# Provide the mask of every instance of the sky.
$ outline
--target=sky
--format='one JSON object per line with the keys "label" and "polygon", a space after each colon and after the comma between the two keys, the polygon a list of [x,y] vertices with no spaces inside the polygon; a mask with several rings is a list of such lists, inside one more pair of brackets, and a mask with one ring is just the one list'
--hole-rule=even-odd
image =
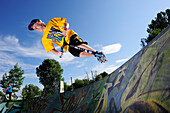
{"label": "sky", "polygon": [[[63,76],[65,81],[69,86],[71,83],[71,76],[73,79],[73,83],[75,79],[82,79],[87,78],[87,74],[91,78],[91,72],[95,72],[99,74],[103,72],[111,73],[112,72],[123,64],[136,54],[136,53],[142,49],[140,39],[148,36],[147,30],[148,24],[150,24],[152,19],[154,19],[159,12],[164,11],[170,7],[170,0],[143,0],[139,1],[135,0],[62,0],[31,0],[27,1],[19,0],[12,0],[8,1],[4,0],[0,0],[0,80],[4,73],[8,73],[13,67],[16,63],[24,70],[24,74],[25,78],[22,86],[20,92],[25,85],[32,84],[37,85],[41,89],[44,87],[39,83],[39,79],[36,74],[36,68],[43,63],[44,59],[54,59],[58,61],[64,71],[63,70],[62,78]],[[42,33],[37,31],[29,31],[27,27],[32,19],[40,19],[47,24],[50,19],[55,17],[60,17],[67,18],[67,22],[69,23],[69,28],[75,31],[83,40],[88,42],[89,46],[93,48],[98,51],[103,51],[107,58],[108,62],[100,64],[95,57],[82,58],[78,57],[73,57],[70,53],[66,52],[64,53],[62,59],[51,53],[47,53],[44,48],[41,41]],[[61,50],[56,46],[55,46],[57,50]]]}

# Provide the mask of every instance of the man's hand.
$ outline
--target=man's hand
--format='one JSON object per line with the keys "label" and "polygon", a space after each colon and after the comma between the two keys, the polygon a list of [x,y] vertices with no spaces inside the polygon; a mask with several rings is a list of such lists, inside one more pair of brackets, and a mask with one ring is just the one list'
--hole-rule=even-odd
{"label": "man's hand", "polygon": [[55,48],[51,50],[53,54],[55,54],[59,56],[62,56],[63,54],[63,52],[61,51],[57,51]]}
{"label": "man's hand", "polygon": [[63,52],[62,51],[58,51],[58,56],[62,56],[63,54]]}
{"label": "man's hand", "polygon": [[6,92],[7,92],[9,88],[8,88],[3,91]]}

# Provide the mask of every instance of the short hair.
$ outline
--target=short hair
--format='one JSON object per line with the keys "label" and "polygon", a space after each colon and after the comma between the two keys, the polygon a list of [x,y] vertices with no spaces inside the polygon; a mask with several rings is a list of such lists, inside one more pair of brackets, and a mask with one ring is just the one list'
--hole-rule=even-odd
{"label": "short hair", "polygon": [[29,31],[30,30],[35,30],[31,27],[37,22],[40,22],[42,20],[37,19],[33,19],[28,26]]}

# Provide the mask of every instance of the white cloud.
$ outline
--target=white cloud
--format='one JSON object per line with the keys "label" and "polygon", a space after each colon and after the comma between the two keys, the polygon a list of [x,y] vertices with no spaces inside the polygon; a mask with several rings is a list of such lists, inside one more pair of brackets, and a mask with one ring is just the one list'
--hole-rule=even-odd
{"label": "white cloud", "polygon": [[37,77],[36,73],[30,73],[22,75],[27,78],[37,78]]}
{"label": "white cloud", "polygon": [[129,58],[125,58],[125,59],[116,60],[116,63],[126,62]]}
{"label": "white cloud", "polygon": [[110,54],[115,53],[119,51],[121,50],[119,49],[123,46],[122,45],[118,43],[119,44],[114,44],[102,47],[102,52],[104,52],[106,54]]}
{"label": "white cloud", "polygon": [[73,60],[74,58],[75,57],[68,52],[64,52],[62,57],[60,59],[59,56],[52,54],[51,59],[53,55],[53,58],[54,56],[56,60],[62,63],[67,63]]}
{"label": "white cloud", "polygon": [[5,73],[4,72],[0,72],[0,81]]}
{"label": "white cloud", "polygon": [[[63,64],[61,65],[72,64],[77,64],[77,68],[83,67],[85,65],[86,61],[82,61],[81,59],[81,62],[76,60],[74,61],[72,61],[76,58],[69,53],[70,52],[65,52],[62,57],[63,58],[59,58],[59,56],[55,55],[52,53],[47,53],[44,49],[42,45],[40,40],[35,41],[35,43],[30,45],[30,47],[27,47],[21,46],[19,39],[14,36],[9,36],[11,35],[4,37],[0,36],[0,72],[4,73],[2,72],[6,71],[7,73],[11,68],[12,67],[17,63],[21,66],[23,70],[28,72],[27,73],[23,75],[28,78],[36,78],[36,74],[32,71],[30,70],[34,70],[35,72],[35,69],[37,66],[29,64],[24,63],[19,57],[23,57],[27,58],[28,57],[44,59],[47,58],[54,59],[61,63]],[[113,45],[104,46],[103,48],[102,45],[96,45],[96,47],[102,47],[102,48],[102,50],[105,54],[109,54],[114,53],[119,51],[121,47],[121,44],[111,44]],[[93,70],[97,71],[98,74],[104,71],[105,71],[108,73],[110,73],[114,71],[118,66],[116,66],[112,65],[108,66],[104,64],[99,64],[101,65],[98,65],[91,70]],[[87,75],[85,74],[82,76],[77,77],[74,79],[78,78],[85,79],[83,78]],[[91,74],[89,74],[89,79],[91,76]],[[120,62],[120,59],[119,61],[116,62]],[[59,49],[58,46],[57,49]],[[10,43],[13,42],[12,44]],[[1,71],[2,70],[4,71]]]}
{"label": "white cloud", "polygon": [[101,44],[97,44],[93,46],[96,47],[102,48],[102,45]]}
{"label": "white cloud", "polygon": [[[94,78],[96,74],[97,75],[105,71],[106,72],[109,74],[116,70],[116,69],[120,67],[120,66],[109,65],[101,64],[102,65],[98,65],[91,69],[92,71],[93,69],[93,76]],[[92,73],[90,72],[85,74],[84,74],[80,76],[73,77],[72,80],[74,81],[72,81],[74,84],[75,80],[76,79],[82,79],[80,80],[85,79],[87,79],[87,74],[90,80],[91,78],[92,80]],[[71,80],[70,79],[65,81],[68,83],[66,84],[70,85],[71,84]]]}
{"label": "white cloud", "polygon": [[[0,50],[3,51],[12,52],[13,54],[11,55],[10,56],[14,55],[13,56],[13,57],[15,56],[17,59],[18,55],[20,57],[25,57],[42,58],[40,59],[49,58],[54,59],[60,62],[61,63],[67,63],[73,60],[75,57],[70,54],[69,52],[65,52],[62,57],[63,58],[59,58],[59,56],[55,55],[52,53],[51,52],[49,53],[46,52],[43,47],[40,40],[35,41],[35,43],[30,45],[30,47],[25,47],[20,45],[19,43],[19,39],[14,36],[11,36],[9,35],[4,37],[0,36],[0,46],[1,44]],[[114,44],[106,46],[103,47],[100,45],[98,44],[94,46],[98,47],[102,47],[102,49],[102,50],[105,54],[109,54],[114,53],[119,51],[121,47],[121,44],[117,43],[119,44]],[[15,63],[10,62],[13,64]],[[12,59],[14,60],[16,60],[14,59]],[[58,50],[58,47],[57,48]]]}
{"label": "white cloud", "polygon": [[105,71],[106,72],[109,74],[117,69],[119,66],[109,65],[103,64],[99,64],[101,65],[98,65],[91,70],[93,70],[97,71],[98,75],[99,74]]}
{"label": "white cloud", "polygon": [[[72,61],[62,64],[64,66],[69,65],[73,65],[73,63],[76,68],[81,68],[81,67],[85,68],[83,66],[86,64],[87,60],[88,59],[85,59],[81,58],[83,59],[76,57],[78,58],[76,58]],[[77,59],[81,59],[82,60],[77,60]]]}
{"label": "white cloud", "polygon": [[3,52],[0,51],[0,72],[5,72],[3,73],[7,72],[6,73],[10,71],[11,67],[12,69],[13,67],[17,62],[20,68],[21,66],[23,70],[24,69],[25,71],[32,70],[30,71],[35,70],[36,65],[35,67],[35,65],[28,64],[25,64],[21,59],[17,58],[18,57],[14,55],[9,53]]}
{"label": "white cloud", "polygon": [[[11,35],[4,37],[4,41],[7,43],[9,43],[14,45],[18,45],[18,41],[20,41],[14,36],[9,36]],[[12,42],[13,43],[11,43],[11,42]]]}
{"label": "white cloud", "polygon": [[3,72],[8,72],[12,66],[13,67],[17,62],[22,62],[14,56],[10,54],[3,52],[0,51],[0,71]]}
{"label": "white cloud", "polygon": [[13,52],[13,56],[14,54],[16,58],[17,56],[21,57],[25,57],[42,58],[48,58],[55,59],[60,62],[63,63],[68,62],[74,59],[74,57],[69,53],[64,53],[62,58],[60,59],[58,56],[51,53],[47,53],[42,46],[40,40],[36,41],[35,44],[31,44],[30,47],[24,47],[19,44],[19,39],[14,36],[12,36],[8,35],[10,36],[6,36],[4,37],[0,36],[0,50],[3,51],[9,52]]}
{"label": "white cloud", "polygon": [[75,67],[80,68],[84,66],[85,64],[85,62],[80,62],[78,63],[80,64]]}

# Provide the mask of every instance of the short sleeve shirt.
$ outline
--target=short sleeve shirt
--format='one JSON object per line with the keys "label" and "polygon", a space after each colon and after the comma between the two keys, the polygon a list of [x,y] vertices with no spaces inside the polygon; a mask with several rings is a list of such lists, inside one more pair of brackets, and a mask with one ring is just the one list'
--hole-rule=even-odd
{"label": "short sleeve shirt", "polygon": [[12,86],[7,87],[9,88],[8,91],[8,92],[12,92]]}
{"label": "short sleeve shirt", "polygon": [[[53,48],[54,50],[54,44],[58,45],[61,49],[62,45],[63,47],[64,37],[62,33],[64,29],[64,23],[66,23],[66,18],[54,18],[50,20],[49,20],[43,33],[42,42],[44,47],[47,52],[50,52]],[[67,36],[65,38],[66,43],[70,44],[69,43],[70,41],[70,37],[75,34],[77,34],[72,30],[67,30]],[[66,46],[62,49],[65,51],[69,51],[69,46]]]}

